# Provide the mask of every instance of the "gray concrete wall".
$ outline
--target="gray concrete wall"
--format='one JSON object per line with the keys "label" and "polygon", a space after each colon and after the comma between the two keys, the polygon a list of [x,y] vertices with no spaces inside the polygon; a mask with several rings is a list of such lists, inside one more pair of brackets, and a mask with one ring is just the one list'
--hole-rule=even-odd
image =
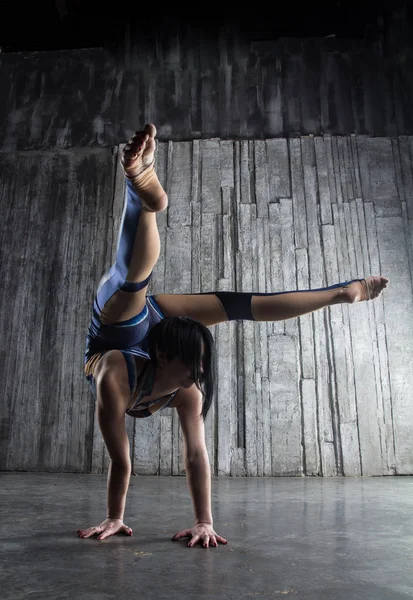
{"label": "gray concrete wall", "polygon": [[[402,28],[376,43],[329,39],[250,41],[236,32],[222,31],[216,39],[188,30],[182,35],[155,34],[155,44],[143,38],[124,45],[120,53],[98,49],[8,54],[0,55],[0,179],[1,243],[0,382],[0,470],[102,472],[108,464],[96,419],[94,403],[83,374],[83,352],[94,292],[102,273],[113,261],[123,202],[123,184],[115,156],[119,145],[147,120],[156,122],[160,132],[158,167],[170,197],[169,212],[158,217],[163,250],[151,284],[150,293],[220,290],[273,291],[318,287],[371,272],[388,274],[392,285],[377,303],[350,307],[337,307],[296,320],[273,324],[225,323],[214,330],[219,352],[219,397],[207,421],[207,442],[213,473],[239,475],[339,475],[412,473],[412,376],[409,362],[412,343],[413,186],[412,165],[412,57]],[[182,441],[177,417],[170,411],[142,422],[127,419],[135,471],[142,474],[183,474]]]}
{"label": "gray concrete wall", "polygon": [[91,435],[94,427],[94,408],[88,396],[82,371],[86,329],[90,314],[90,306],[97,280],[110,256],[113,225],[110,211],[113,203],[113,170],[114,158],[110,149],[77,149],[77,151],[0,153],[0,160],[0,270],[1,276],[0,297],[0,378],[1,384],[0,469],[38,471],[86,471],[90,469],[93,443]]}
{"label": "gray concrete wall", "polygon": [[77,147],[105,147],[122,143],[129,138],[136,128],[149,120],[157,123],[160,140],[175,141],[217,137],[224,139],[261,139],[308,134],[345,135],[351,133],[380,136],[413,134],[413,55],[402,46],[383,40],[288,39],[261,41],[246,38],[236,31],[222,31],[212,40],[203,32],[188,29],[180,34],[156,36],[152,39],[132,40],[120,56],[104,48],[9,54],[0,55],[0,149],[4,151]]}
{"label": "gray concrete wall", "polygon": [[[413,375],[410,363],[413,348],[412,239],[412,138],[306,136],[288,140],[281,138],[255,141],[201,140],[159,144],[158,170],[170,196],[169,210],[158,217],[162,249],[149,292],[185,293],[214,290],[273,291],[315,288],[371,273],[386,273],[392,283],[378,301],[350,306],[336,306],[298,319],[274,323],[232,322],[212,328],[219,354],[218,397],[206,421],[206,439],[213,473],[251,476],[412,474],[413,454],[411,442]],[[102,273],[113,261],[123,204],[123,178],[110,149],[2,154],[2,248],[1,329],[3,340],[0,363],[2,387],[1,469],[103,472],[109,461],[97,423],[94,401],[82,372],[83,349],[94,291]],[[147,420],[127,419],[134,470],[139,474],[183,475],[182,438],[176,411],[169,409]]]}

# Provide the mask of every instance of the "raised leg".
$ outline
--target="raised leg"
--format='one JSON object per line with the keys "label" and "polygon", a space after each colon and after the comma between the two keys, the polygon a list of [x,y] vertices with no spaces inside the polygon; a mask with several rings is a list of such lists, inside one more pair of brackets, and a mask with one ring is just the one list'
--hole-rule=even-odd
{"label": "raised leg", "polygon": [[132,318],[141,312],[145,305],[147,288],[151,273],[160,255],[160,241],[155,214],[167,208],[167,196],[158,179],[154,167],[155,138],[156,130],[153,125],[146,125],[143,131],[137,133],[125,146],[121,159],[126,178],[126,188],[125,207],[119,234],[116,260],[110,271],[105,275],[99,285],[97,296],[101,322],[105,324],[116,324]]}
{"label": "raised leg", "polygon": [[371,276],[365,279],[341,283],[322,289],[272,293],[214,292],[184,295],[156,295],[155,299],[166,316],[188,316],[208,326],[214,325],[230,320],[276,321],[294,318],[339,303],[352,303],[377,298],[390,281],[384,276]]}
{"label": "raised leg", "polygon": [[210,293],[206,294],[159,294],[154,297],[166,317],[175,316],[187,316],[201,323],[206,326],[211,326],[228,321],[228,316],[221,302],[215,293]]}
{"label": "raised leg", "polygon": [[371,276],[365,279],[337,284],[324,289],[289,292],[285,292],[275,295],[259,294],[253,295],[251,302],[251,309],[254,320],[261,321],[273,321],[284,320],[304,315],[326,307],[341,303],[347,303],[352,304],[356,302],[370,300],[376,298],[388,284],[389,279],[379,276]]}

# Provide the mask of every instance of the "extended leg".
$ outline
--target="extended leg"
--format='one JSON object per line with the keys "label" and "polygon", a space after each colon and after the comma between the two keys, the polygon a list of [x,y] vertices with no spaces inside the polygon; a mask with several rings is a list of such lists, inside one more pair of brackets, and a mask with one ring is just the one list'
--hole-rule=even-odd
{"label": "extended leg", "polygon": [[388,284],[388,278],[377,276],[371,276],[366,279],[356,280],[339,284],[315,290],[284,292],[275,295],[259,294],[253,294],[251,301],[251,310],[254,321],[275,321],[289,319],[313,312],[325,307],[341,303],[352,303],[376,298]]}
{"label": "extended leg", "polygon": [[385,277],[379,276],[371,276],[366,279],[340,283],[322,289],[272,293],[212,292],[199,294],[177,295],[157,295],[155,299],[166,316],[188,316],[208,326],[231,320],[277,321],[297,317],[339,303],[352,303],[376,298],[388,284],[389,280]]}
{"label": "extended leg", "polygon": [[153,125],[147,125],[142,132],[138,132],[125,146],[121,160],[126,178],[126,190],[125,207],[119,234],[116,261],[110,270],[100,282],[97,297],[101,321],[106,324],[113,324],[125,321],[140,313],[145,305],[146,292],[152,270],[158,259],[160,251],[160,240],[156,220],[156,214],[167,207],[167,197],[157,177],[154,167],[155,140],[156,130]]}

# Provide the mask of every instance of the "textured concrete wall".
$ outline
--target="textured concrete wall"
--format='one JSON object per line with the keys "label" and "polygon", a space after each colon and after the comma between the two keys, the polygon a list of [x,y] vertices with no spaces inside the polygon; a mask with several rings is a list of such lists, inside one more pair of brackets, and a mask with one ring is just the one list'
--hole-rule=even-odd
{"label": "textured concrete wall", "polygon": [[[413,97],[412,54],[393,31],[386,44],[328,39],[251,41],[234,32],[223,32],[215,39],[189,30],[183,35],[157,34],[150,44],[144,37],[127,44],[119,54],[99,49],[0,55],[0,169],[1,253],[0,380],[3,386],[0,403],[0,469],[99,472],[107,468],[107,457],[96,421],[94,403],[83,374],[83,353],[94,290],[103,272],[113,261],[123,202],[123,182],[111,149],[124,142],[139,125],[150,119],[157,124],[160,139],[158,167],[171,199],[167,214],[158,216],[163,250],[149,291],[174,293],[211,290],[270,291],[316,287],[372,272],[388,274],[392,284],[381,301],[363,306],[337,307],[282,324],[229,323],[214,329],[219,355],[219,398],[207,421],[207,443],[214,474],[252,475],[412,473],[412,376],[408,365],[412,347],[413,184],[412,171]],[[182,444],[177,416],[171,411],[138,423],[127,419],[135,470],[140,473],[182,474]]]}
{"label": "textured concrete wall", "polygon": [[111,253],[113,230],[111,215],[113,199],[113,156],[110,149],[87,149],[78,151],[0,153],[0,212],[1,216],[0,241],[0,306],[0,380],[2,385],[0,407],[0,469],[39,471],[86,471],[90,469],[93,442],[94,412],[82,370],[86,328],[90,317],[90,306],[96,286]]}
{"label": "textured concrete wall", "polygon": [[382,136],[413,134],[413,56],[393,46],[356,40],[315,39],[303,40],[253,41],[242,36],[236,31],[223,31],[212,41],[205,33],[188,30],[180,35],[168,35],[164,32],[150,40],[134,40],[122,55],[117,56],[105,49],[92,49],[11,54],[0,55],[0,150],[21,150],[116,145],[128,139],[136,127],[150,121],[157,123],[160,139],[178,141],[200,138],[259,139],[307,134],[364,134]]}
{"label": "textured concrete wall", "polygon": [[[232,322],[212,328],[218,351],[218,398],[205,423],[210,463],[215,474],[250,475],[357,475],[412,474],[413,452],[411,447],[413,375],[409,361],[413,348],[412,240],[413,226],[412,138],[306,137],[301,138],[236,141],[214,139],[159,144],[158,170],[170,196],[169,210],[158,217],[162,248],[149,293],[186,293],[211,290],[274,291],[315,288],[375,272],[389,275],[392,284],[378,301],[350,306],[336,306],[301,318],[274,323]],[[1,336],[1,469],[101,472],[107,468],[108,460],[96,419],[95,405],[82,371],[84,343],[94,290],[103,272],[113,262],[123,205],[123,178],[109,149],[79,151],[15,153],[2,155],[1,189],[2,239]],[[147,420],[126,419],[134,467],[138,474],[183,475],[182,437],[175,409],[169,409]]]}

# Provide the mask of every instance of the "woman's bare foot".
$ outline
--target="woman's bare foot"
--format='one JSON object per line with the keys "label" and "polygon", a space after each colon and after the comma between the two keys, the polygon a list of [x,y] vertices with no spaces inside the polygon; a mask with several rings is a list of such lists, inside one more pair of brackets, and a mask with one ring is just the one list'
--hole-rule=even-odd
{"label": "woman's bare foot", "polygon": [[154,155],[156,147],[155,137],[156,135],[156,127],[152,124],[147,124],[142,131],[137,131],[135,135],[128,141],[124,148],[121,158],[121,163],[124,171],[125,177],[131,181],[139,196],[145,209],[152,212],[157,212],[166,208],[167,204],[167,195],[160,183],[154,168]]}
{"label": "woman's bare foot", "polygon": [[383,276],[370,276],[360,281],[354,281],[345,287],[341,288],[341,292],[345,299],[344,301],[350,303],[358,302],[377,298],[387,286],[389,282],[389,279]]}

